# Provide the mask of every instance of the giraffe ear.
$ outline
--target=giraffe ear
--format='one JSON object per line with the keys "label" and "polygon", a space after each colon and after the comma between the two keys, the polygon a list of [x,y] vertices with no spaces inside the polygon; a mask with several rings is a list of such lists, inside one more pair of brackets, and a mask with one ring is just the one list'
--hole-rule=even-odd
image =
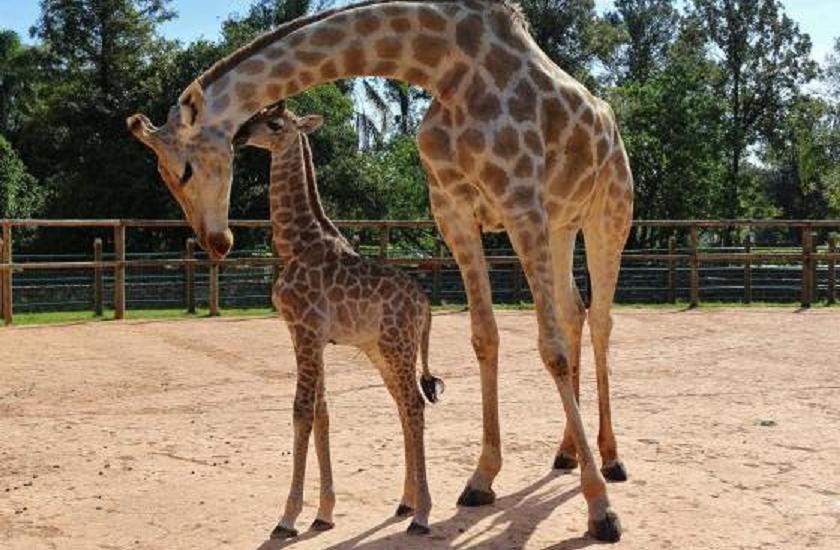
{"label": "giraffe ear", "polygon": [[320,115],[309,115],[299,118],[297,126],[300,131],[306,134],[311,134],[323,125],[325,119]]}
{"label": "giraffe ear", "polygon": [[193,81],[183,92],[178,101],[182,123],[192,127],[203,112],[205,108],[205,98],[202,89],[198,82]]}
{"label": "giraffe ear", "polygon": [[155,133],[158,129],[154,126],[146,116],[142,114],[136,114],[129,117],[126,121],[129,131],[140,141],[149,145],[154,141]]}

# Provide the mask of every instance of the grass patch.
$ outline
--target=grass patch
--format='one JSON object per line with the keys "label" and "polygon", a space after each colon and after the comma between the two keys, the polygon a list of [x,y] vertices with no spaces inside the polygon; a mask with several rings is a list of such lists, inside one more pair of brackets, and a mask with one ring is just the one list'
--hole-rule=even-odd
{"label": "grass patch", "polygon": [[[114,311],[104,311],[103,317],[96,317],[91,311],[48,312],[40,313],[24,313],[16,314],[14,318],[14,326],[61,324],[87,322],[95,323],[114,321]],[[180,309],[152,309],[148,310],[126,310],[126,320],[171,320],[209,318],[209,310],[199,308],[195,314],[190,314]],[[268,308],[250,308],[248,309],[225,309],[221,311],[223,317],[265,317],[277,314]]]}
{"label": "grass patch", "polygon": [[[101,317],[96,317],[89,311],[50,312],[40,313],[19,313],[14,316],[14,326],[21,326],[79,323],[100,323],[114,320],[114,312],[109,310]],[[125,320],[179,320],[209,318],[209,310],[199,309],[194,315],[180,309],[151,309],[149,310],[127,310]],[[784,303],[756,302],[749,304],[730,302],[701,302],[699,310],[728,309],[788,309],[795,310],[800,308],[799,303]],[[273,317],[279,314],[268,308],[236,308],[221,310],[221,318],[248,318]],[[678,302],[674,304],[661,303],[647,304],[614,304],[614,310],[685,310],[690,308],[688,302]],[[501,311],[532,311],[535,307],[529,301],[515,304],[495,304],[494,309]],[[433,311],[455,313],[467,310],[466,304],[447,303],[433,307]],[[836,308],[840,309],[840,305],[829,306],[824,302],[813,303],[812,309],[823,309]]]}

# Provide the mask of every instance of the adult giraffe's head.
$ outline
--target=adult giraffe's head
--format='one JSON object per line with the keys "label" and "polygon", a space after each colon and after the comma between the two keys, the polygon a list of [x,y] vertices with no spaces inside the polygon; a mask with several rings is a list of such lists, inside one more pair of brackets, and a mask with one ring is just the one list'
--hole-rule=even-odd
{"label": "adult giraffe's head", "polygon": [[136,114],[128,118],[127,123],[132,134],[156,153],[159,173],[172,194],[182,208],[202,247],[215,259],[223,258],[233,246],[233,236],[228,225],[228,218],[232,173],[233,151],[229,135],[223,128],[207,120],[207,108],[203,91],[198,83],[194,82],[182,94],[177,105],[170,110],[166,123],[161,127],[155,127],[145,115]]}

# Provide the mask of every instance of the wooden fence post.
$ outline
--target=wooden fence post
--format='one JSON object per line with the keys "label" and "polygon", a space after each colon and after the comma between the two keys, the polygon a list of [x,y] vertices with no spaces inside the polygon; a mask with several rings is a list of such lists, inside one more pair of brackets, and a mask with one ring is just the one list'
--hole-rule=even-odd
{"label": "wooden fence post", "polygon": [[[834,258],[828,260],[828,279],[827,298],[827,302],[830,306],[836,303],[836,272],[837,262]],[[828,240],[828,254],[836,254],[836,241],[834,237],[830,237]]]}
{"label": "wooden fence post", "polygon": [[443,256],[443,244],[440,238],[437,238],[435,248],[435,262],[433,268],[432,293],[432,303],[439,306],[441,302],[440,292],[441,288],[441,273],[442,267],[441,263]]}
{"label": "wooden fence post", "polygon": [[126,257],[126,228],[125,223],[121,222],[114,227],[115,257],[114,282],[114,299],[115,319],[120,320],[125,318],[126,302],[126,269],[125,265]]}
{"label": "wooden fence post", "polygon": [[752,242],[751,235],[748,228],[744,244],[745,253],[748,255],[744,265],[744,289],[745,295],[744,297],[746,305],[752,303],[752,263],[749,257],[752,250]]}
{"label": "wooden fence post", "polygon": [[[94,269],[94,312],[96,317],[102,317],[104,309],[104,293],[103,270],[101,266],[97,265]],[[94,239],[94,263],[101,264],[103,257],[103,242],[101,238]]]}
{"label": "wooden fence post", "polygon": [[220,315],[219,304],[219,264],[215,261],[211,263],[209,270],[209,295],[208,299],[209,303],[209,316],[214,317]]}
{"label": "wooden fence post", "polygon": [[[191,263],[185,264],[185,306],[189,314],[195,314],[196,310],[195,289],[195,266]],[[193,238],[188,238],[186,241],[185,259],[191,261],[195,259],[195,252],[196,240]]]}
{"label": "wooden fence post", "polygon": [[812,301],[812,277],[813,273],[811,267],[811,255],[813,240],[813,235],[810,227],[805,227],[802,231],[801,241],[802,249],[801,257],[802,267],[801,298],[801,307],[806,308],[811,307]]}
{"label": "wooden fence post", "polygon": [[384,260],[388,258],[388,254],[390,239],[390,229],[387,224],[383,223],[380,228],[380,251],[379,253],[380,259]]}
{"label": "wooden fence post", "polygon": [[699,306],[699,288],[700,284],[699,265],[698,251],[699,245],[699,235],[697,226],[691,226],[690,229],[690,287],[690,307],[694,308]]}
{"label": "wooden fence post", "polygon": [[677,253],[675,236],[671,236],[668,241],[668,251],[669,257],[668,262],[667,287],[667,301],[672,304],[676,303],[677,294],[676,290],[677,286],[677,279],[676,260],[674,257]]}
{"label": "wooden fence post", "polygon": [[5,326],[13,324],[13,276],[11,268],[13,255],[12,250],[13,241],[12,236],[12,226],[7,222],[3,224],[2,233],[2,242],[0,258],[0,263],[4,263],[8,265],[8,269],[3,271],[0,275],[0,288],[2,288],[2,314]]}

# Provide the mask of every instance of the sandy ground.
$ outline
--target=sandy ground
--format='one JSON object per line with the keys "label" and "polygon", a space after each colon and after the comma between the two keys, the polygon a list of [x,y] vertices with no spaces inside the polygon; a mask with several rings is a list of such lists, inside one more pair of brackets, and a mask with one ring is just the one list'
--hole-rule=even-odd
{"label": "sandy ground", "polygon": [[[200,548],[275,549],[284,545],[266,541],[284,502],[291,470],[291,416],[293,361],[286,329],[275,319],[219,320],[136,322],[0,329],[0,546],[4,549],[177,549]],[[840,385],[838,365],[839,311],[801,312],[769,310],[709,310],[694,312],[623,310],[617,314],[613,343],[613,406],[619,447],[632,479],[609,488],[626,531],[619,548],[655,549],[680,548],[840,548]],[[596,543],[585,536],[585,504],[578,490],[578,475],[554,475],[549,469],[564,422],[559,398],[538,360],[533,313],[499,312],[502,337],[501,404],[505,466],[494,486],[500,498],[494,507],[461,511],[453,505],[478,456],[480,432],[478,371],[469,343],[469,323],[466,314],[440,314],[434,318],[432,365],[448,383],[443,403],[427,409],[427,448],[433,500],[432,535],[422,540],[402,534],[408,522],[390,519],[402,487],[402,439],[393,406],[374,369],[351,348],[330,348],[327,366],[337,495],[337,528],[321,535],[307,532],[288,546],[295,549],[494,548],[580,549]],[[591,441],[597,424],[592,361],[588,344],[584,351],[583,408]],[[317,507],[317,470],[311,450],[306,505],[299,525],[305,532]]]}

